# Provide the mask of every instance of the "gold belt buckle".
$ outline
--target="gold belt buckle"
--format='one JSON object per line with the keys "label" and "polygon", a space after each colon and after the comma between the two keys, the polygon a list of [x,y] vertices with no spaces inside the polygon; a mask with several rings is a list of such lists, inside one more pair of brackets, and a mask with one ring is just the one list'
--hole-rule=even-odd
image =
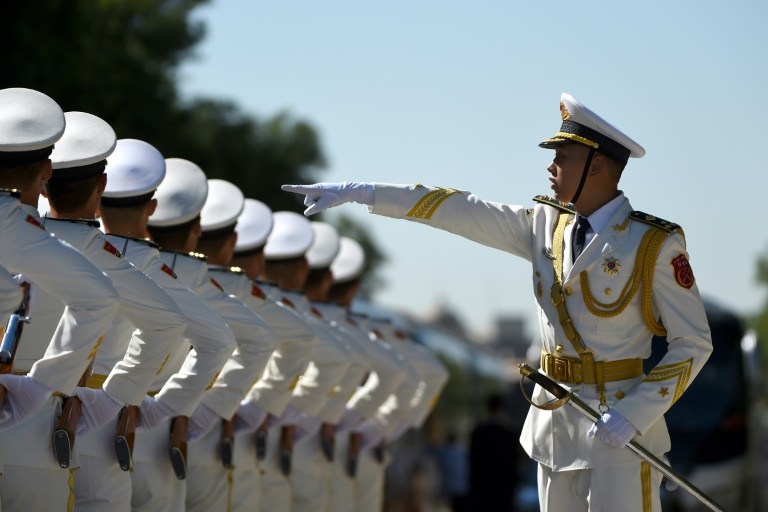
{"label": "gold belt buckle", "polygon": [[571,382],[571,372],[570,361],[564,359],[554,358],[554,377],[558,380],[562,382]]}

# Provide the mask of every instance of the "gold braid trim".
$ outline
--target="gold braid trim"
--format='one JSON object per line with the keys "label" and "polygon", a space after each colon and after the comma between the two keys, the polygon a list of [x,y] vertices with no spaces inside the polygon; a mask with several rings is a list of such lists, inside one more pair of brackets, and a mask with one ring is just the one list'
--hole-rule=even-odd
{"label": "gold braid trim", "polygon": [[419,200],[416,204],[406,215],[408,217],[430,219],[443,201],[452,195],[463,193],[457,190],[446,188],[437,188],[427,194]]}
{"label": "gold braid trim", "polygon": [[693,357],[688,360],[673,364],[655,367],[647,376],[643,382],[658,382],[668,380],[674,378],[678,378],[672,403],[673,404],[680,398],[686,389],[691,375],[693,361]]}
{"label": "gold braid trim", "polygon": [[561,132],[557,132],[553,138],[543,142],[559,142],[558,138],[559,139],[566,139],[580,143],[588,146],[597,149],[599,148],[599,144],[583,137],[571,133]]}
{"label": "gold braid trim", "polygon": [[595,298],[591,291],[587,271],[581,271],[580,276],[580,282],[582,287],[585,304],[591,313],[598,317],[605,318],[615,317],[624,311],[642,285],[642,307],[644,320],[649,329],[656,335],[666,335],[666,330],[654,317],[652,309],[652,286],[655,269],[656,261],[662,245],[669,233],[659,228],[651,228],[644,235],[637,252],[637,260],[629,280],[616,300],[611,303],[602,303]]}

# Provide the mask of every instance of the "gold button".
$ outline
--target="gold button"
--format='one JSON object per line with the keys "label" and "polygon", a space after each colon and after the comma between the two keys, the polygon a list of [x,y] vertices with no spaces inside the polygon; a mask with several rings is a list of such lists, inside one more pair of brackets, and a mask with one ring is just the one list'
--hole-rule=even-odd
{"label": "gold button", "polygon": [[620,400],[624,398],[625,397],[625,393],[622,391],[618,391],[615,396],[616,396],[616,398]]}
{"label": "gold button", "polygon": [[571,296],[573,292],[572,288],[570,287],[566,287],[564,290],[564,291],[567,296]]}
{"label": "gold button", "polygon": [[560,345],[556,345],[556,352],[557,354],[561,354],[563,351],[564,350],[562,346]]}
{"label": "gold button", "polygon": [[608,288],[607,287],[604,291],[605,294],[607,295],[611,295],[612,291],[612,289]]}

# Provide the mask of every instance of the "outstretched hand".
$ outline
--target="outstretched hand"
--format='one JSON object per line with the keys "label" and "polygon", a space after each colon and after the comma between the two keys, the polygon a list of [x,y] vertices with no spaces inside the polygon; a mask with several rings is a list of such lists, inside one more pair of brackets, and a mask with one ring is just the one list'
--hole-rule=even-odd
{"label": "outstretched hand", "polygon": [[349,202],[355,202],[369,206],[374,206],[374,192],[372,184],[361,182],[344,182],[342,183],[320,183],[308,185],[283,185],[281,190],[305,195],[304,204],[307,208],[304,213],[305,216],[310,216],[319,212]]}

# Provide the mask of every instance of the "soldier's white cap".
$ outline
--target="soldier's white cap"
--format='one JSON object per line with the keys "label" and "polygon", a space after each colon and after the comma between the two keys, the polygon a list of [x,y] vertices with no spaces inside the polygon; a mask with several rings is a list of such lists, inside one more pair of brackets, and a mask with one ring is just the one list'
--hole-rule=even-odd
{"label": "soldier's white cap", "polygon": [[331,265],[331,271],[333,275],[334,284],[344,283],[357,278],[362,275],[365,263],[365,254],[361,245],[355,240],[348,237],[341,237],[340,244],[340,249],[338,254]]}
{"label": "soldier's white cap", "polygon": [[273,228],[268,238],[264,251],[265,258],[269,260],[278,260],[296,258],[305,255],[313,243],[314,235],[310,221],[302,215],[288,211],[273,212]]}
{"label": "soldier's white cap", "polygon": [[114,130],[107,122],[92,114],[81,112],[68,112],[64,115],[66,119],[66,129],[64,135],[56,144],[51,156],[53,172],[52,179],[64,181],[74,181],[102,174],[105,169],[106,159],[111,155],[115,148],[117,140]]}
{"label": "soldier's white cap", "polygon": [[237,240],[234,251],[237,254],[243,254],[253,250],[262,248],[265,244],[273,228],[273,216],[272,211],[267,205],[260,201],[253,199],[245,198],[243,210],[237,220],[237,224],[234,229],[238,234]]}
{"label": "soldier's white cap", "polygon": [[134,139],[119,139],[113,152],[110,156],[106,172],[108,176],[106,188],[101,199],[101,203],[106,206],[119,207],[126,207],[142,204],[150,200],[166,175],[166,163],[162,154],[153,146],[143,141]]}
{"label": "soldier's white cap", "polygon": [[593,148],[597,151],[624,165],[629,157],[640,158],[646,154],[644,148],[621,131],[598,115],[567,93],[561,93],[560,109],[562,124],[559,132],[552,137],[540,143],[540,147],[551,149],[560,145],[572,143],[579,143]]}
{"label": "soldier's white cap", "polygon": [[328,268],[339,253],[340,247],[340,236],[336,228],[327,223],[315,221],[310,223],[314,233],[314,240],[312,245],[306,254],[307,261],[311,269],[319,269]]}
{"label": "soldier's white cap", "polygon": [[148,225],[152,227],[163,228],[175,227],[193,220],[198,217],[206,201],[208,190],[208,180],[202,169],[191,161],[178,158],[166,159],[166,177],[155,192],[158,205],[154,213],[149,219]]}
{"label": "soldier's white cap", "polygon": [[54,144],[64,135],[66,122],[63,111],[55,101],[43,93],[26,88],[10,88],[0,90],[0,167],[14,167],[44,160],[50,157]]}
{"label": "soldier's white cap", "polygon": [[244,195],[238,187],[230,182],[219,179],[208,179],[208,195],[201,212],[201,237],[213,237],[233,232],[238,219],[244,208]]}

